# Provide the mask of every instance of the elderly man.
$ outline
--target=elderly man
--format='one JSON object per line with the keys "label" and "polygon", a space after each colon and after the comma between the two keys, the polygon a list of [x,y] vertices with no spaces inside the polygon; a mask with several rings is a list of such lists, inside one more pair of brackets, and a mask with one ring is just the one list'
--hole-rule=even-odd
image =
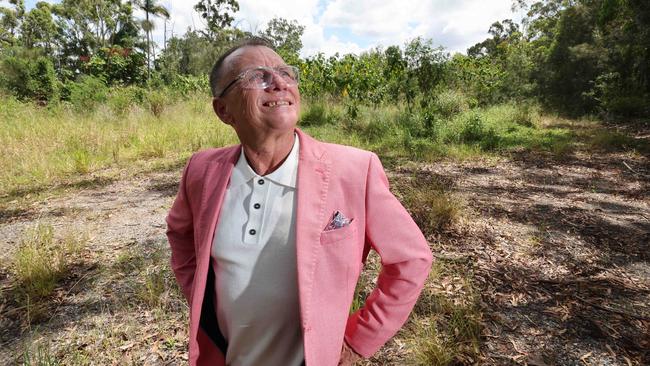
{"label": "elderly man", "polygon": [[[370,357],[403,325],[415,303],[430,269],[432,255],[423,235],[398,200],[390,193],[386,177],[377,155],[360,149],[316,141],[296,127],[300,110],[297,68],[288,65],[264,40],[252,38],[227,51],[216,63],[210,77],[214,109],[220,120],[233,127],[240,141],[240,145],[208,150],[194,154],[185,168],[176,199],[167,218],[172,268],[190,307],[189,357],[191,365],[258,365],[307,366],[351,365],[360,357]],[[349,314],[355,287],[366,256],[372,247],[380,255],[382,264],[376,287],[359,310]]]}

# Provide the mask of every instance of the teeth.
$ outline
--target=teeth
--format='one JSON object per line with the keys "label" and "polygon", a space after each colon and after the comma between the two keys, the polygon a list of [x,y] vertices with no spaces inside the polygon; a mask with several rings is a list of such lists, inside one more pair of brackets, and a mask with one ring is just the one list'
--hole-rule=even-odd
{"label": "teeth", "polygon": [[269,107],[273,107],[277,105],[289,105],[289,102],[285,101],[272,101],[267,103],[267,104]]}

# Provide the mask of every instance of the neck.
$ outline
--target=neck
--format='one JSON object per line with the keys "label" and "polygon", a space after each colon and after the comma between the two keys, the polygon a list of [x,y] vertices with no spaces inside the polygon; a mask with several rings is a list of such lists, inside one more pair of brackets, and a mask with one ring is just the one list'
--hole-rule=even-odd
{"label": "neck", "polygon": [[294,143],[294,132],[271,138],[267,138],[263,140],[246,142],[242,141],[242,146],[246,158],[249,164],[256,174],[263,176],[271,173],[277,169],[286,159],[291,151]]}

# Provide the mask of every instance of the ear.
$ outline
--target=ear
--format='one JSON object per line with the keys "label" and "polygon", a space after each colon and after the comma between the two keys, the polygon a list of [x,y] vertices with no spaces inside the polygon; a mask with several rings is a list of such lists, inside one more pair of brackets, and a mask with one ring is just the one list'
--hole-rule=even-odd
{"label": "ear", "polygon": [[232,123],[232,117],[229,112],[226,104],[222,98],[218,97],[214,97],[212,101],[213,110],[219,118],[223,123],[231,125]]}

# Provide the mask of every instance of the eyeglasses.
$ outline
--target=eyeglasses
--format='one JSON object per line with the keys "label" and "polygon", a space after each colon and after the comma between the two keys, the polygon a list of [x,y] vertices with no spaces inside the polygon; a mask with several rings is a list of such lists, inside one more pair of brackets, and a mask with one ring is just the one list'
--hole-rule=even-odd
{"label": "eyeglasses", "polygon": [[271,86],[274,82],[274,75],[277,74],[289,86],[299,85],[299,72],[298,67],[287,65],[286,66],[272,67],[260,66],[243,71],[231,82],[227,85],[219,95],[219,97],[223,97],[232,86],[239,81],[241,81],[241,87],[245,89],[265,89]]}

